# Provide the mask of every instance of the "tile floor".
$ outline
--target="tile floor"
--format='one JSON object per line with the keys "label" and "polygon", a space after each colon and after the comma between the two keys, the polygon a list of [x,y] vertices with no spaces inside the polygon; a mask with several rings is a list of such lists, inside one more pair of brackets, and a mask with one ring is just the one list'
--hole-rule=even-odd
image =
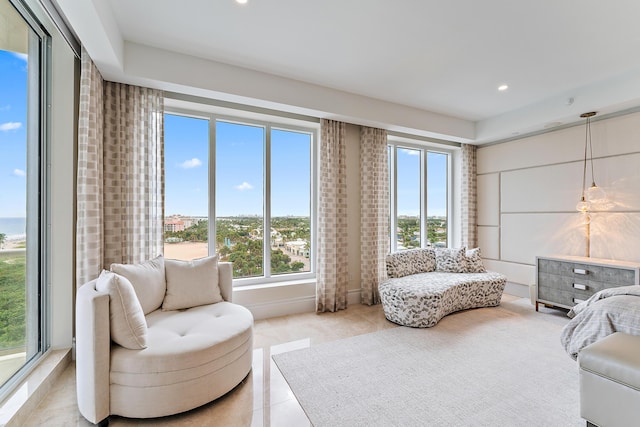
{"label": "tile floor", "polygon": [[[309,421],[273,361],[270,355],[307,347],[321,343],[377,331],[398,326],[385,319],[380,305],[366,306],[357,304],[339,312],[318,314],[312,313],[298,314],[256,321],[254,328],[254,350],[252,371],[244,381],[228,394],[217,400],[194,410],[173,416],[146,420],[130,419],[114,416],[110,418],[110,426],[179,426],[269,427],[310,426]],[[75,364],[71,363],[52,390],[37,409],[29,418],[25,426],[91,426],[77,410],[75,384]],[[519,298],[504,293],[503,300],[511,300]]]}
{"label": "tile floor", "polygon": [[[357,304],[336,313],[306,313],[256,321],[254,328],[253,370],[245,380],[227,395],[209,404],[183,414],[158,419],[144,420],[134,420],[115,416],[110,418],[110,426],[138,425],[159,426],[171,425],[198,426],[247,426],[264,427],[309,426],[309,422],[286,382],[271,359],[271,355],[320,343],[395,327],[396,325],[386,320],[380,305],[370,307]],[[75,379],[75,364],[71,363],[49,394],[27,421],[26,426],[87,426],[92,425],[79,414],[76,402]]]}

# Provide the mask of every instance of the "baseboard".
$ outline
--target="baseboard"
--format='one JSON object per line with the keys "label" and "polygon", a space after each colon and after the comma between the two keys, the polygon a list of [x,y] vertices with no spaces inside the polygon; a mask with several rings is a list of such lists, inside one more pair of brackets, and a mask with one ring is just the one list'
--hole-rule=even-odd
{"label": "baseboard", "polygon": [[530,298],[530,292],[529,285],[519,284],[520,283],[507,282],[505,287],[504,292],[508,294],[524,298]]}
{"label": "baseboard", "polygon": [[[302,297],[252,304],[244,304],[246,308],[252,312],[255,320],[258,320],[288,315],[304,313],[315,312],[316,308],[316,304],[315,295],[312,296]],[[348,291],[347,296],[347,305],[361,304],[361,289],[353,289]]]}
{"label": "baseboard", "polygon": [[50,350],[27,376],[27,377],[16,389],[2,404],[0,408],[0,425],[5,427],[20,426],[24,425],[28,418],[42,401],[71,361],[71,349],[63,349],[61,350]]}

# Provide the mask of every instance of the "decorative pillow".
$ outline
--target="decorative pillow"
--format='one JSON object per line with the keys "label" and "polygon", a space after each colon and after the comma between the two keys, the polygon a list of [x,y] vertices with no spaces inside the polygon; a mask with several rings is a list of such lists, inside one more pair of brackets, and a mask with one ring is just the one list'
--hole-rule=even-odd
{"label": "decorative pillow", "polygon": [[392,278],[398,278],[413,274],[436,271],[436,261],[435,250],[432,248],[426,248],[424,249],[412,249],[400,251],[392,254],[387,255],[386,259],[387,275]]}
{"label": "decorative pillow", "polygon": [[139,264],[111,264],[110,270],[127,278],[131,283],[139,300],[145,315],[159,308],[162,304],[166,290],[164,259],[161,255],[157,257]]}
{"label": "decorative pillow", "polygon": [[96,290],[109,294],[110,334],[113,341],[123,347],[136,350],[147,348],[147,325],[142,308],[131,283],[128,279],[115,273],[109,271],[103,270],[96,282]]}
{"label": "decorative pillow", "polygon": [[438,248],[436,251],[436,271],[443,272],[450,272],[461,273],[465,272],[466,267],[465,256],[466,248],[462,247],[463,248]]}
{"label": "decorative pillow", "polygon": [[166,294],[162,306],[162,310],[175,310],[189,308],[196,306],[215,303],[219,302],[223,300],[219,286],[218,257],[213,256],[189,261],[172,260],[170,259],[165,260],[165,264],[167,287]]}
{"label": "decorative pillow", "polygon": [[481,255],[480,248],[474,248],[466,251],[466,255],[465,256],[466,260],[465,273],[485,273],[486,270],[483,264]]}

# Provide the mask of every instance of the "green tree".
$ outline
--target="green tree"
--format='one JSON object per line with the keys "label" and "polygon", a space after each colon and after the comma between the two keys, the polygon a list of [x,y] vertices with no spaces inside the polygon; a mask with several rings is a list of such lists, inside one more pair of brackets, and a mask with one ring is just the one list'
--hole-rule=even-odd
{"label": "green tree", "polygon": [[0,249],[3,246],[6,240],[6,234],[2,233],[0,233]]}

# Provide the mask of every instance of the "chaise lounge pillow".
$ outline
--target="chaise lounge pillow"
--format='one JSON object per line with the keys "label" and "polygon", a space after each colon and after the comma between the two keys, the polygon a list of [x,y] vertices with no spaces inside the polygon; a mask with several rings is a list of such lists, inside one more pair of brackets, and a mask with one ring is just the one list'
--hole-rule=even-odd
{"label": "chaise lounge pillow", "polygon": [[110,270],[115,273],[126,277],[131,283],[139,300],[145,315],[161,307],[165,295],[166,289],[164,258],[161,255],[153,259],[137,264],[111,264]]}
{"label": "chaise lounge pillow", "polygon": [[184,309],[202,305],[211,304],[223,301],[219,287],[218,256],[213,256],[187,261],[165,259],[165,270],[167,286],[166,293],[162,306],[162,311]]}
{"label": "chaise lounge pillow", "polygon": [[422,249],[414,249],[404,250],[387,255],[386,260],[387,275],[391,278],[398,278],[415,274],[435,271],[436,267],[436,259],[435,250],[431,248],[426,248]]}
{"label": "chaise lounge pillow", "polygon": [[466,269],[466,259],[465,257],[466,248],[436,248],[436,272],[446,272],[463,273]]}
{"label": "chaise lounge pillow", "polygon": [[485,273],[486,271],[485,267],[484,267],[481,255],[480,248],[474,248],[466,251],[465,257],[466,261],[465,270],[466,273]]}
{"label": "chaise lounge pillow", "polygon": [[136,350],[147,348],[147,323],[141,306],[131,282],[126,278],[110,271],[103,270],[96,282],[96,289],[97,291],[109,294],[110,335],[113,341],[123,347]]}

